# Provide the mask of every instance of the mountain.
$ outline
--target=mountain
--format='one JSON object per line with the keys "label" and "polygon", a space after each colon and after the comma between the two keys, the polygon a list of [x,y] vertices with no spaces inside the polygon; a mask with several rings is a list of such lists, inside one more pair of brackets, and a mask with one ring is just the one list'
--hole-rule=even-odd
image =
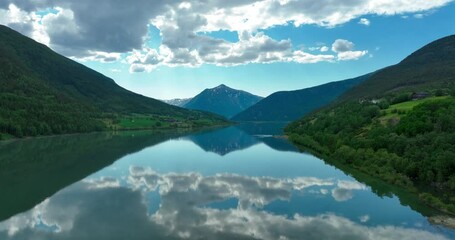
{"label": "mountain", "polygon": [[368,80],[346,92],[339,100],[350,100],[362,98],[377,98],[389,94],[393,95],[397,92],[404,92],[402,91],[413,92],[426,91],[430,89],[449,89],[454,87],[455,83],[455,35],[451,35],[438,40],[431,43],[414,52],[399,63],[376,72]]}
{"label": "mountain", "polygon": [[175,106],[182,107],[189,102],[192,98],[185,98],[183,99],[177,98],[175,99],[165,100],[161,100],[164,102],[171,105]]}
{"label": "mountain", "polygon": [[111,79],[93,70],[54,52],[46,46],[38,43],[5,26],[0,26],[0,103],[1,107],[0,116],[0,139],[3,133],[19,137],[26,135],[40,135],[94,131],[102,130],[120,121],[122,115],[141,114],[167,116],[180,119],[204,120],[224,121],[220,118],[210,114],[192,111],[168,105],[160,101],[137,94],[120,87]]}
{"label": "mountain", "polygon": [[206,111],[218,114],[229,118],[255,104],[263,98],[244,91],[243,91],[230,88],[222,84],[214,88],[206,89],[192,99],[188,103],[184,105],[185,108]]}
{"label": "mountain", "polygon": [[293,121],[314,110],[326,105],[337,98],[347,90],[355,86],[368,78],[372,74],[337,82],[333,82],[318,86],[294,91],[282,91],[274,93],[258,102],[258,103],[233,117],[232,120],[237,121]]}
{"label": "mountain", "polygon": [[346,169],[358,170],[408,190],[409,194],[416,194],[423,203],[447,213],[455,214],[455,59],[455,34],[435,41],[421,48],[396,65],[377,71],[368,79],[344,94],[333,104],[290,124],[285,130],[290,140],[304,150],[310,150],[334,165],[341,165]]}

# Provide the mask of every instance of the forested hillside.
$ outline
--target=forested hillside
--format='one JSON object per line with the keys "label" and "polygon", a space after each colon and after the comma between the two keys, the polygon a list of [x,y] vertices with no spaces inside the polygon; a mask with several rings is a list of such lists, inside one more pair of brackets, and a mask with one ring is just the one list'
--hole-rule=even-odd
{"label": "forested hillside", "polygon": [[139,95],[122,88],[109,78],[76,62],[57,54],[47,47],[32,40],[4,26],[0,26],[0,108],[0,138],[10,136],[16,137],[94,131],[98,131],[113,127],[121,128],[118,124],[125,116],[140,115],[145,115],[151,118],[155,116],[166,116],[173,121],[183,122],[188,126],[210,124],[218,122],[226,122],[222,118],[211,114],[183,109],[169,105],[157,100]]}
{"label": "forested hillside", "polygon": [[418,191],[421,200],[434,207],[447,212],[455,213],[455,77],[455,54],[455,35],[434,42],[417,51],[395,66],[378,71],[369,79],[345,94],[335,104],[289,125],[286,130],[291,140],[303,149],[310,149],[320,154],[328,161],[345,164],[394,184],[402,186],[411,191]]}

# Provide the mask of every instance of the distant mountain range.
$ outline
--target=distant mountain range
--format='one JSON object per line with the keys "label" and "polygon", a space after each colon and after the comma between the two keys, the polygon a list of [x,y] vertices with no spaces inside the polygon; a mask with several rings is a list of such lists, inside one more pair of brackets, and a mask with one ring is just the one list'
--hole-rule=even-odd
{"label": "distant mountain range", "polygon": [[93,70],[54,52],[46,46],[36,42],[7,27],[0,25],[0,101],[1,105],[0,118],[0,139],[3,133],[19,137],[25,135],[41,135],[92,131],[105,129],[109,127],[106,120],[125,114],[149,114],[164,115],[182,119],[222,119],[211,114],[188,110],[166,104],[160,101],[137,94],[120,87],[111,79]]}
{"label": "distant mountain range", "polygon": [[182,106],[185,108],[190,109],[201,110],[210,112],[214,113],[230,118],[235,115],[260,101],[262,97],[254,95],[245,91],[233,89],[226,86],[227,85],[222,84],[214,88],[206,89],[197,95],[193,98],[187,103]]}
{"label": "distant mountain range", "polygon": [[182,98],[178,98],[174,99],[166,100],[161,100],[164,102],[171,105],[175,106],[182,107],[189,102],[192,98],[188,98],[180,99]]}
{"label": "distant mountain range", "polygon": [[249,108],[233,117],[232,120],[237,121],[291,121],[296,120],[301,117],[310,112],[330,103],[346,91],[369,78],[372,74],[369,74],[359,77],[342,81],[328,83],[319,86],[293,91],[282,91],[274,93],[263,99]]}

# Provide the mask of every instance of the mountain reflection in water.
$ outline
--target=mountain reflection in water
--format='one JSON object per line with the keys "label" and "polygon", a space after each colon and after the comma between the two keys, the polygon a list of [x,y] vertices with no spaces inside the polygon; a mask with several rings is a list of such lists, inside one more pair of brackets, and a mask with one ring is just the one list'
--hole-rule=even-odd
{"label": "mountain reflection in water", "polygon": [[[268,127],[242,125],[187,135],[183,133],[125,133],[114,135],[87,135],[62,137],[57,143],[42,138],[26,142],[9,143],[8,148],[13,150],[0,153],[0,159],[7,159],[16,152],[20,162],[25,163],[31,158],[39,162],[28,164],[26,171],[20,171],[20,166],[9,163],[19,174],[33,173],[31,180],[40,179],[34,183],[18,175],[12,184],[33,200],[26,203],[40,202],[26,209],[18,208],[16,212],[9,211],[12,217],[0,223],[0,239],[78,239],[297,239],[455,239],[455,231],[443,227],[431,225],[423,215],[408,207],[400,204],[400,200],[392,194],[377,196],[378,191],[311,155],[300,153],[284,139],[271,137],[280,133]],[[63,178],[72,171],[66,167],[80,161],[90,167],[90,171],[79,171],[80,180],[73,174],[71,178]],[[55,164],[47,171],[39,163],[45,160]],[[32,187],[37,191],[43,190],[35,200]],[[51,184],[61,177],[64,181],[59,184]],[[14,201],[3,201],[2,207]],[[375,189],[379,189],[379,183],[375,183]],[[32,158],[33,153],[41,155]],[[5,169],[0,176],[6,176]]]}

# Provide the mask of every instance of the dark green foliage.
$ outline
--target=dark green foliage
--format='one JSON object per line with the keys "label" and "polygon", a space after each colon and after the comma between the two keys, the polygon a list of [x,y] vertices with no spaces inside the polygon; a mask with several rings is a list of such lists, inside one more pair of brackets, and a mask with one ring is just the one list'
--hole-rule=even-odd
{"label": "dark green foliage", "polygon": [[48,48],[4,26],[0,26],[0,133],[7,133],[17,137],[69,133],[97,131],[108,129],[107,122],[114,122],[123,115],[130,115],[135,113],[174,116],[187,119],[211,119],[215,122],[225,122],[222,118],[206,113],[191,111],[168,105],[157,100],[145,97],[126,90],[117,85],[113,80],[78,63],[59,55]]}
{"label": "dark green foliage", "polygon": [[425,183],[437,187],[437,192],[447,192],[451,193],[441,201],[446,201],[455,195],[455,98],[448,98],[439,100],[428,101],[416,106],[401,118],[400,122],[394,126],[385,126],[377,122],[379,108],[376,104],[368,103],[349,102],[332,109],[323,110],[288,126],[286,130],[291,140],[297,144],[317,151],[336,161],[351,165],[372,175],[380,177],[394,184],[405,186],[419,185]]}
{"label": "dark green foliage", "polygon": [[443,90],[441,89],[437,89],[435,92],[435,96],[444,96],[445,94]]}
{"label": "dark green foliage", "polygon": [[[300,145],[318,151],[331,161],[345,164],[392,183],[412,189],[416,186],[421,193],[420,198],[429,205],[455,214],[455,98],[435,98],[420,102],[409,102],[413,92],[421,92],[432,93],[437,96],[449,94],[455,96],[455,35],[435,41],[415,52],[398,64],[376,72],[367,80],[347,92],[337,100],[335,104],[289,125],[286,130],[291,140]],[[407,102],[399,108],[395,106],[389,111],[388,102],[392,104]]]}
{"label": "dark green foliage", "polygon": [[301,90],[276,92],[265,98],[256,104],[235,116],[232,119],[236,121],[292,121],[297,119],[310,112],[330,103],[346,91],[367,79],[372,74],[368,74],[360,77],[326,84]]}
{"label": "dark green foliage", "polygon": [[411,100],[411,94],[407,93],[401,93],[403,94],[398,94],[398,95],[393,97],[391,101],[392,104],[396,104],[404,102]]}
{"label": "dark green foliage", "polygon": [[230,88],[222,84],[220,86],[210,89],[206,89],[186,103],[183,107],[191,109],[206,111],[218,114],[223,116],[227,118],[230,118],[235,115],[260,101],[262,97],[251,94],[247,92]]}
{"label": "dark green foliage", "polygon": [[381,110],[388,109],[390,105],[390,103],[386,100],[381,100],[378,104],[378,105]]}

